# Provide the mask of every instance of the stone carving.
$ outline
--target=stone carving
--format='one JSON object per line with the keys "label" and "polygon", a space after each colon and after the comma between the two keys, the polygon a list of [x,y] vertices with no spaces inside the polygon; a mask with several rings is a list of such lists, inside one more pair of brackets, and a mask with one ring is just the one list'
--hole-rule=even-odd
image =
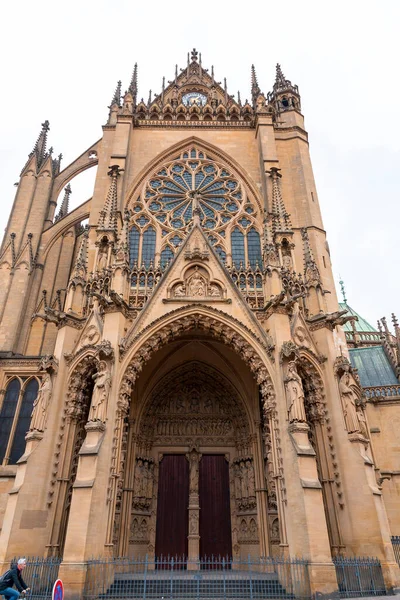
{"label": "stone carving", "polygon": [[52,382],[50,374],[46,373],[43,377],[37,396],[33,404],[33,410],[31,416],[30,431],[38,431],[43,432],[45,428],[47,416],[47,410],[50,403],[52,392]]}
{"label": "stone carving", "polygon": [[199,516],[197,511],[191,511],[191,513],[189,517],[189,534],[194,535],[198,534],[199,530]]}
{"label": "stone carving", "polygon": [[235,459],[233,466],[235,481],[234,485],[235,489],[235,494],[236,504],[238,511],[243,511],[254,510],[256,506],[255,489],[255,478],[253,460],[251,457],[242,457]]}
{"label": "stone carving", "polygon": [[186,292],[185,287],[183,284],[178,284],[174,289],[174,296],[177,297],[182,297],[186,296]]}
{"label": "stone carving", "polygon": [[189,461],[189,469],[190,473],[189,478],[189,491],[190,495],[194,494],[198,494],[199,490],[199,467],[200,455],[196,450],[192,450],[188,455]]}
{"label": "stone carving", "polygon": [[215,283],[210,283],[208,274],[205,269],[200,268],[196,265],[193,271],[189,270],[189,275],[184,279],[186,280],[178,283],[172,288],[172,297],[178,298],[182,297],[195,298],[204,298],[208,297],[215,298],[222,298],[222,291],[219,285]]}
{"label": "stone carving", "polygon": [[359,397],[359,387],[351,373],[349,364],[343,364],[343,373],[340,378],[339,383],[339,389],[341,397],[346,428],[348,433],[359,432],[360,430],[360,423],[357,414],[356,404]]}
{"label": "stone carving", "polygon": [[150,507],[153,495],[154,477],[154,459],[147,457],[137,457],[134,476],[134,486],[132,506],[137,510],[148,510]]}
{"label": "stone carving", "polygon": [[272,544],[278,544],[280,541],[279,523],[279,519],[277,518],[273,520],[271,524],[270,537]]}
{"label": "stone carving", "polygon": [[131,523],[130,531],[130,535],[129,542],[132,543],[148,543],[149,539],[148,523],[146,518],[134,517]]}
{"label": "stone carving", "polygon": [[288,418],[290,423],[297,422],[306,422],[306,418],[304,404],[304,392],[300,376],[298,375],[295,361],[289,361],[287,375],[285,379],[285,385],[287,402]]}
{"label": "stone carving", "polygon": [[95,382],[92,397],[91,405],[88,420],[93,422],[98,421],[105,423],[107,415],[107,409],[108,397],[111,385],[111,375],[108,364],[103,359],[99,364],[99,369],[92,377]]}
{"label": "stone carving", "polygon": [[212,369],[193,360],[178,371],[173,372],[163,379],[154,391],[148,410],[144,416],[141,426],[140,433],[141,439],[159,443],[174,444],[178,439],[189,444],[192,439],[212,440],[217,444],[227,443],[227,439],[247,444],[249,436],[248,421],[241,404],[229,383]]}
{"label": "stone carving", "polygon": [[259,542],[258,529],[257,523],[255,518],[251,517],[252,518],[242,518],[240,522],[239,532],[238,539],[239,543],[251,544],[255,544]]}
{"label": "stone carving", "polygon": [[98,261],[98,266],[97,264],[98,271],[101,271],[107,268],[108,264],[108,249],[107,245],[103,245],[99,250]]}

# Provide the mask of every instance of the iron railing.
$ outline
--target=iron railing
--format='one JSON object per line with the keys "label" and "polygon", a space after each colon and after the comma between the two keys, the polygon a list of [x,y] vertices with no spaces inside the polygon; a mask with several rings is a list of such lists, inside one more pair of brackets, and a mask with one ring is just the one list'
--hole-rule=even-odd
{"label": "iron railing", "polygon": [[392,536],[391,539],[395,557],[396,560],[400,567],[400,536]]}
{"label": "iron railing", "polygon": [[267,558],[249,558],[245,560],[237,560],[212,557],[208,559],[192,560],[176,557],[162,557],[156,559],[145,557],[140,559],[126,558],[88,560],[84,600],[92,600],[105,598],[110,599],[173,600],[178,599],[192,600],[219,599],[223,600],[240,599],[260,600],[267,598],[308,600],[311,596],[307,561],[303,559]]}
{"label": "iron railing", "polygon": [[[59,557],[51,557],[47,558],[39,557],[26,557],[27,565],[23,572],[23,579],[30,589],[28,595],[30,600],[46,600],[51,598],[54,584],[58,577],[59,566],[63,559]],[[11,565],[16,563],[18,559],[14,559],[11,563]]]}
{"label": "iron railing", "polygon": [[358,557],[348,558],[340,556],[335,556],[333,560],[335,566],[340,596],[342,598],[354,598],[364,596],[377,596],[386,595],[386,590],[380,561],[375,558],[370,558]]}

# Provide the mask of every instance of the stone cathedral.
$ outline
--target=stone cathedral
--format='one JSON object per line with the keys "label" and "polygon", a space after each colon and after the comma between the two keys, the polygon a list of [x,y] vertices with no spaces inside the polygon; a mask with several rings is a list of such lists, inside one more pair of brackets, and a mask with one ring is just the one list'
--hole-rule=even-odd
{"label": "stone cathedral", "polygon": [[[49,123],[45,123],[21,173],[0,256],[0,565],[17,555],[63,556],[59,576],[79,594],[89,557],[181,555],[197,560],[215,554],[232,557],[301,556],[309,559],[312,591],[329,594],[338,588],[332,556],[378,556],[388,589],[398,587],[400,576],[390,537],[400,534],[400,469],[398,461],[400,329],[395,318],[393,335],[384,319],[378,332],[345,303],[338,303],[313,174],[298,87],[285,78],[278,64],[271,93],[263,94],[252,66],[250,101],[231,95],[193,49],[186,66],[146,101],[139,100],[136,65],[126,93],[118,83],[100,139],[64,168],[48,147]],[[92,197],[72,211],[68,209],[73,177],[90,168],[98,168]]]}

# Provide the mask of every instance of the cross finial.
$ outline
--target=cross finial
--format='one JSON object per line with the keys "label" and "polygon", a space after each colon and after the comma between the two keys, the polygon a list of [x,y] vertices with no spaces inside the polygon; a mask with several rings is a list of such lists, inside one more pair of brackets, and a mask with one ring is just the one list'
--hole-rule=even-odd
{"label": "cross finial", "polygon": [[196,49],[194,47],[191,53],[191,55],[192,61],[196,62],[198,57],[198,53]]}
{"label": "cross finial", "polygon": [[341,291],[344,303],[347,304],[347,300],[345,292],[345,288],[344,283],[342,279],[341,278],[339,282],[341,289]]}

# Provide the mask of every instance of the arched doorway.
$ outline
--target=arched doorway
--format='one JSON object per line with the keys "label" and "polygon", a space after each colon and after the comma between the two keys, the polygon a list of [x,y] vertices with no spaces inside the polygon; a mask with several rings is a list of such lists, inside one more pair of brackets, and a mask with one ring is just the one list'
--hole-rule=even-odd
{"label": "arched doorway", "polygon": [[202,558],[214,554],[241,558],[250,554],[260,556],[260,537],[268,545],[266,530],[266,502],[263,439],[260,414],[259,389],[250,369],[236,352],[202,332],[193,330],[180,333],[180,337],[157,351],[144,367],[136,383],[130,407],[125,469],[120,502],[117,498],[116,527],[113,540],[119,555],[141,556],[184,555],[192,559]]}

